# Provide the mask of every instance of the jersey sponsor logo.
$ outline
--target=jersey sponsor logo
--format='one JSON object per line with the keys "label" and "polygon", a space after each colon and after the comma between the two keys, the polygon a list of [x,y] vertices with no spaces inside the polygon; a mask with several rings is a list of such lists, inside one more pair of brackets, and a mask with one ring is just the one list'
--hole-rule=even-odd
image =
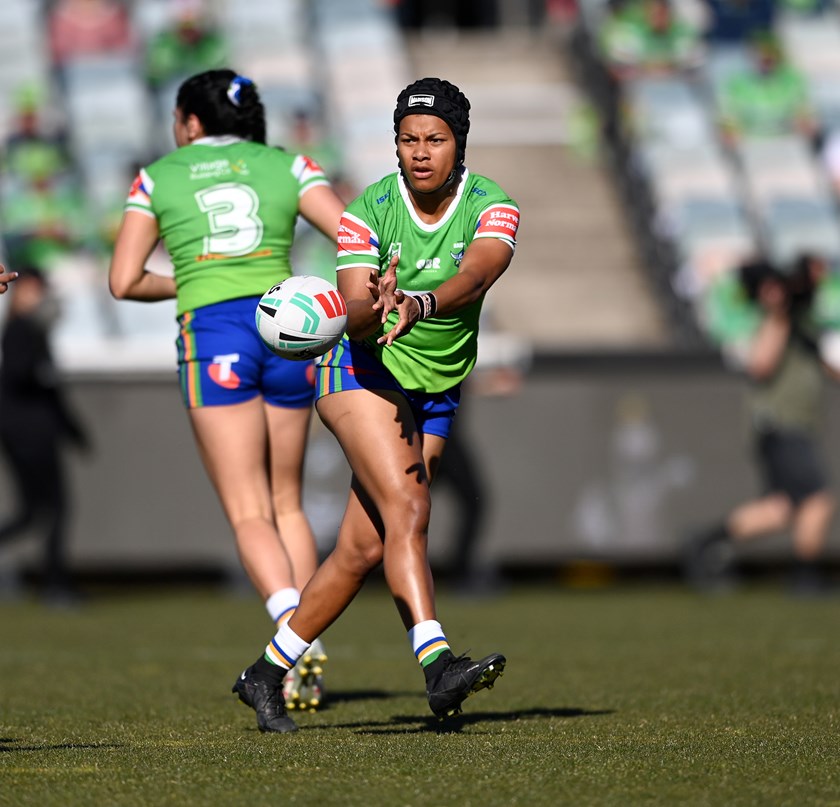
{"label": "jersey sponsor logo", "polygon": [[376,199],[376,203],[377,205],[381,204],[386,201],[390,198],[391,193],[389,190],[387,193],[382,196],[381,196]]}
{"label": "jersey sponsor logo", "polygon": [[150,207],[151,203],[150,194],[145,184],[143,174],[136,177],[130,189],[128,197],[128,203],[145,207]]}
{"label": "jersey sponsor logo", "polygon": [[189,164],[190,173],[189,180],[193,181],[230,175],[232,173],[242,173],[243,166],[247,174],[247,166],[240,160],[241,165],[235,170],[228,159],[224,158],[211,161],[202,161]]}
{"label": "jersey sponsor logo", "polygon": [[213,357],[213,363],[209,365],[208,370],[209,377],[217,384],[222,387],[228,389],[237,389],[240,385],[241,381],[239,377],[233,369],[233,365],[240,360],[240,355],[237,353],[233,354],[218,355]]}
{"label": "jersey sponsor logo", "polygon": [[519,212],[517,208],[509,205],[493,205],[482,213],[476,226],[476,237],[493,236],[509,239],[515,238],[519,224]]}
{"label": "jersey sponsor logo", "polygon": [[416,262],[416,268],[419,270],[437,270],[441,268],[441,260],[438,256],[437,258],[421,259]]}
{"label": "jersey sponsor logo", "polygon": [[483,197],[487,195],[486,191],[478,187],[474,187],[471,192],[479,196]]}
{"label": "jersey sponsor logo", "polygon": [[337,239],[339,256],[351,254],[366,254],[377,255],[379,247],[378,239],[365,223],[351,214],[345,212],[340,221]]}
{"label": "jersey sponsor logo", "polygon": [[430,94],[419,94],[417,95],[410,95],[408,103],[408,107],[421,106],[434,107],[435,96]]}
{"label": "jersey sponsor logo", "polygon": [[[231,258],[231,255],[218,253],[210,253],[205,255],[199,255],[195,257],[195,261],[199,262],[225,260]],[[236,257],[241,257],[247,260],[268,257],[272,256],[275,253],[269,248],[264,248],[266,249],[259,250]]]}
{"label": "jersey sponsor logo", "polygon": [[315,298],[321,305],[329,320],[343,315],[347,313],[346,305],[344,300],[337,290],[330,290],[329,292],[316,294]]}

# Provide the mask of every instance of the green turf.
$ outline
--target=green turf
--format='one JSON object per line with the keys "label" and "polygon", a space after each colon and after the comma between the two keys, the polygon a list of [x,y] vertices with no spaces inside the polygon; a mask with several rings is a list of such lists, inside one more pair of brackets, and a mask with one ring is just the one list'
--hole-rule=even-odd
{"label": "green turf", "polygon": [[439,612],[456,651],[506,652],[509,669],[493,690],[467,700],[463,717],[439,724],[427,711],[422,678],[386,593],[372,585],[328,633],[330,705],[320,714],[299,716],[300,732],[275,737],[257,732],[252,712],[228,693],[237,671],[254,659],[272,631],[259,601],[199,591],[95,598],[76,612],[54,612],[34,602],[0,605],[0,805],[137,805],[357,805],[650,805],[840,805],[840,656],[838,599],[797,601],[772,588],[755,588],[716,598],[703,598],[677,588],[633,588],[578,592],[556,587],[517,588],[492,601],[465,601],[441,595]]}

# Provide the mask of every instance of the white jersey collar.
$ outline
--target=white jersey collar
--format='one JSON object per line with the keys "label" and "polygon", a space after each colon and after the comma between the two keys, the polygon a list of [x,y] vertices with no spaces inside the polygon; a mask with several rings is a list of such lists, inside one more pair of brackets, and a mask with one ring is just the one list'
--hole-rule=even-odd
{"label": "white jersey collar", "polygon": [[460,202],[470,172],[464,167],[459,180],[455,195],[440,221],[430,224],[422,221],[416,211],[410,197],[408,188],[401,172],[397,172],[397,181],[401,196],[412,220],[420,229],[429,232],[434,232],[444,226],[454,214]]}
{"label": "white jersey collar", "polygon": [[244,139],[233,135],[217,135],[215,136],[206,136],[192,141],[191,145],[225,146],[241,142],[245,142]]}

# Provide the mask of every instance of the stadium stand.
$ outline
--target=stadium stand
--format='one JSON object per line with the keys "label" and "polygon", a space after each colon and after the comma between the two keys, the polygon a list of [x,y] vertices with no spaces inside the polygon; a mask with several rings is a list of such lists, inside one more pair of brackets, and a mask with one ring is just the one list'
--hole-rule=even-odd
{"label": "stadium stand", "polygon": [[[829,3],[805,12],[777,2],[773,31],[744,30],[737,35],[707,39],[703,61],[692,68],[653,75],[624,75],[612,70],[603,47],[603,26],[616,14],[641,14],[642,1],[611,2],[584,0],[568,51],[603,122],[604,137],[644,261],[662,281],[663,294],[672,296],[672,320],[691,344],[717,343],[730,331],[719,315],[721,307],[709,298],[731,294],[731,274],[745,260],[759,252],[784,269],[806,250],[824,256],[836,271],[840,257],[840,227],[836,194],[818,149],[837,127],[840,66],[840,13]],[[673,2],[674,11],[687,24],[704,25],[704,4]],[[771,6],[759,10],[770,19]]]}

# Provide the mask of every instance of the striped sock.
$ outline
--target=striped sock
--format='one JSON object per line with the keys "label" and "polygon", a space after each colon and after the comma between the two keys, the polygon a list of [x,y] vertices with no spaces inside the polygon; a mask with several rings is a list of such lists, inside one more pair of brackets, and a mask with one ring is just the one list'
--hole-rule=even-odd
{"label": "striped sock", "polygon": [[290,587],[278,590],[268,597],[265,603],[266,610],[273,621],[278,626],[290,618],[299,604],[300,594],[298,590]]}
{"label": "striped sock", "polygon": [[408,637],[415,655],[421,666],[425,667],[433,662],[445,651],[450,649],[440,623],[434,620],[428,620],[419,623],[408,631]]}
{"label": "striped sock", "polygon": [[264,658],[270,663],[288,670],[292,669],[299,658],[309,648],[310,644],[302,639],[289,627],[288,622],[283,622],[276,634],[266,648]]}

